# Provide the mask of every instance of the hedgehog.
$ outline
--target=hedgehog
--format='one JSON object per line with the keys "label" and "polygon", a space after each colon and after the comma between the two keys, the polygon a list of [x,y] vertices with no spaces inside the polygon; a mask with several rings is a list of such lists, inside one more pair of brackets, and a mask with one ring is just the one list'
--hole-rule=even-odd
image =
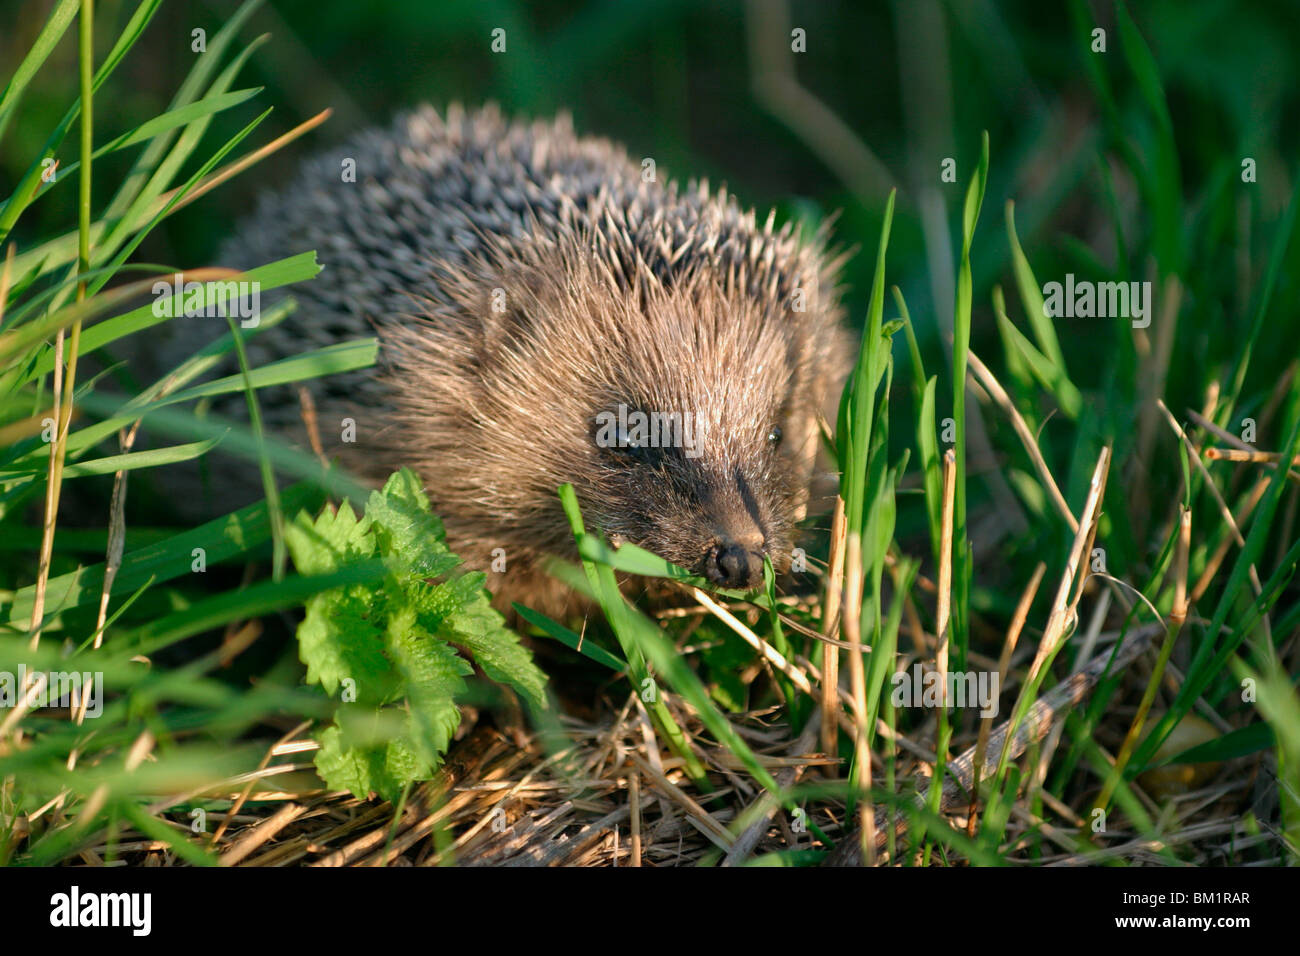
{"label": "hedgehog", "polygon": [[[380,344],[376,367],[309,383],[326,450],[353,473],[376,482],[404,465],[420,476],[453,550],[471,567],[489,572],[488,587],[503,610],[515,601],[557,615],[578,601],[545,567],[552,556],[574,558],[576,546],[556,489],[571,482],[588,526],[599,528],[615,547],[629,541],[726,588],[750,589],[763,583],[765,557],[780,574],[791,567],[796,526],[805,517],[820,444],[819,418],[834,401],[856,351],[843,324],[837,277],[841,259],[829,252],[825,227],[810,234],[742,209],[735,198],[701,180],[680,188],[608,140],[576,135],[570,117],[510,121],[494,106],[438,112],[426,105],[306,161],[290,187],[265,197],[223,252],[222,263],[247,268],[314,248],[324,269],[314,280],[296,287],[297,313],[249,339],[250,359],[258,365],[334,342],[375,334]],[[259,393],[269,426],[304,444],[303,415],[293,390]],[[355,422],[354,440],[329,442],[346,418]]]}

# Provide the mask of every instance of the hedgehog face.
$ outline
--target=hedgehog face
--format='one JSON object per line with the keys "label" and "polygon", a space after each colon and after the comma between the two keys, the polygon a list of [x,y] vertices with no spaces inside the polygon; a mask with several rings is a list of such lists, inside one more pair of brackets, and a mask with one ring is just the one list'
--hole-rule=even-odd
{"label": "hedgehog face", "polygon": [[747,589],[762,586],[765,557],[782,573],[790,565],[794,526],[804,506],[812,412],[805,400],[799,349],[784,337],[780,326],[757,321],[747,326],[753,334],[737,337],[695,312],[689,321],[720,332],[706,339],[684,334],[680,308],[648,315],[656,334],[636,340],[654,346],[630,349],[614,367],[620,372],[594,399],[597,409],[588,422],[591,469],[585,497],[611,539],[629,541],[725,587]]}
{"label": "hedgehog face", "polygon": [[687,410],[657,411],[621,403],[593,415],[591,435],[596,477],[585,490],[596,515],[613,541],[634,543],[725,587],[748,589],[762,585],[765,556],[779,572],[788,568],[799,486],[795,464],[785,452],[783,441],[787,423],[774,418],[764,426],[741,433],[710,428],[721,416]]}

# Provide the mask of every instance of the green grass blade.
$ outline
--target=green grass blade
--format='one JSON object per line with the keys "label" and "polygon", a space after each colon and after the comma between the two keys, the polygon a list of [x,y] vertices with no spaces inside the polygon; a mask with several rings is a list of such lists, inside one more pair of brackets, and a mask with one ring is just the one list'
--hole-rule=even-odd
{"label": "green grass blade", "polygon": [[[266,292],[294,283],[314,278],[321,271],[313,250],[249,270],[233,276],[229,279],[204,284],[204,309],[215,308],[226,302],[226,281],[257,283],[261,292]],[[168,315],[181,311],[181,304],[174,295],[168,308],[161,316],[155,311],[158,301],[96,324],[83,332],[82,348],[88,353],[125,337],[145,330],[170,320]],[[32,377],[48,373],[53,369],[53,355],[44,355],[34,367]]]}
{"label": "green grass blade", "polygon": [[972,281],[970,252],[986,188],[989,164],[989,140],[987,130],[981,137],[980,160],[967,192],[963,210],[962,247],[959,266],[953,330],[953,409],[956,437],[955,446],[956,468],[954,501],[953,574],[951,629],[956,668],[963,669],[969,635],[968,626],[969,600],[973,571],[970,558],[967,520],[966,463],[966,423],[965,402],[972,305]]}
{"label": "green grass blade", "polygon": [[[250,551],[270,539],[270,526],[264,501],[185,532],[125,554],[113,585],[113,594],[131,591],[151,578],[163,582],[191,573],[196,560],[195,549],[201,549],[205,562],[209,566]],[[102,588],[104,566],[100,564],[50,578],[47,594],[48,606],[61,608],[65,611],[85,606],[97,601]],[[34,585],[17,590],[7,610],[7,619],[11,625],[25,628],[30,619]],[[321,500],[320,492],[305,483],[285,490],[281,501],[286,509],[317,508]]]}
{"label": "green grass blade", "polygon": [[[117,137],[101,146],[93,152],[92,159],[97,159],[109,154],[152,140],[178,127],[187,125],[197,119],[209,116],[241,104],[261,92],[261,86],[214,96],[160,115]],[[61,181],[79,168],[80,162],[75,162],[61,169],[57,181]],[[42,186],[37,198],[56,183],[52,182]]]}
{"label": "green grass blade", "polygon": [[287,558],[284,531],[284,517],[272,466],[267,453],[267,443],[262,421],[260,407],[240,329],[233,318],[227,320],[236,350],[253,433],[258,449],[258,461],[270,522],[273,550],[272,576],[275,581],[283,579]]}
{"label": "green grass blade", "polygon": [[525,620],[542,631],[551,638],[617,673],[624,673],[627,669],[627,664],[591,640],[586,640],[581,636],[548,617],[515,602],[511,607]]}
{"label": "green grass blade", "polygon": [[[65,465],[63,472],[64,478],[70,478],[99,475],[150,467],[156,467],[188,461],[203,455],[217,444],[217,439],[210,440],[137,452],[133,452]],[[44,468],[33,468],[29,470],[12,470],[0,471],[0,481],[10,481],[17,478],[43,475]]]}
{"label": "green grass blade", "polygon": [[1041,289],[1019,241],[1015,226],[1013,201],[1008,200],[1006,204],[1006,223],[1017,286],[1028,320],[1043,354],[1059,369],[1062,376],[1068,378],[1064,359],[1052,320],[1046,313]]}
{"label": "green grass blade", "polygon": [[[0,209],[0,243],[4,242],[19,217],[35,195],[41,177],[45,169],[45,160],[53,158],[81,111],[81,101],[79,97],[62,118],[15,188],[11,197]],[[96,92],[113,72],[138,39],[160,5],[162,0],[143,0],[93,78],[92,91]],[[63,261],[71,261],[76,257],[74,251]]]}
{"label": "green grass blade", "polygon": [[0,97],[0,140],[2,140],[8,125],[15,114],[23,93],[27,86],[62,38],[79,9],[79,0],[59,0],[24,58],[15,71]]}

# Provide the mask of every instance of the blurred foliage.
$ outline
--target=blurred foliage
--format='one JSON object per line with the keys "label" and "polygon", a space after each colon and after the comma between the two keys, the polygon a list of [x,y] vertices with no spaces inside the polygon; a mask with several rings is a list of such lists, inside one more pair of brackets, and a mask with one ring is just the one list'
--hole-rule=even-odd
{"label": "blurred foliage", "polygon": [[[230,136],[268,102],[276,107],[267,128],[280,133],[328,106],[334,118],[258,171],[166,221],[140,252],[142,260],[205,265],[259,191],[289,178],[299,157],[418,102],[498,102],[509,112],[536,116],[569,109],[580,131],[620,140],[634,156],[652,156],[670,176],[724,182],[748,205],[817,218],[840,209],[836,238],[849,248],[874,244],[885,196],[854,197],[806,144],[754,96],[744,2],[672,0],[512,3],[499,0],[373,0],[362,6],[304,0],[274,0],[254,15],[244,35],[272,34],[241,75],[241,85],[266,85],[259,100],[218,119],[213,135]],[[1102,204],[1101,185],[1092,174],[1064,197],[1044,192],[1068,146],[1098,124],[1066,4],[961,0],[935,3],[942,29],[903,35],[918,20],[902,16],[910,5],[821,0],[794,6],[791,24],[807,30],[807,52],[795,57],[798,80],[880,157],[903,187],[890,255],[920,329],[934,328],[913,187],[937,181],[940,158],[954,156],[963,183],[978,155],[979,132],[989,130],[992,147],[991,210],[1016,197],[1025,246],[1038,248],[1037,270],[1065,273],[1069,255],[1058,242],[1045,249],[1038,234],[1066,232],[1095,248],[1090,211]],[[1300,142],[1300,5],[1264,0],[1153,0],[1136,5],[1133,14],[1161,66],[1186,194],[1197,196],[1226,156],[1254,156],[1260,163],[1257,203],[1274,218],[1289,192],[1290,163]],[[174,79],[192,64],[191,30],[215,32],[236,7],[234,0],[165,3],[123,71],[123,81],[96,113],[99,139],[134,126],[166,109]],[[75,93],[75,47],[64,43],[26,95],[23,122],[0,155],[0,192],[5,195]],[[50,0],[6,0],[6,29],[0,33],[0,73],[8,74],[44,23]],[[975,345],[993,333],[987,290],[1008,264],[1004,242],[975,253]],[[68,222],[75,191],[64,191],[31,211],[19,233],[20,244]],[[939,51],[946,61],[931,61],[914,111],[900,81],[901,49]],[[868,256],[856,256],[845,270],[853,322],[860,323],[872,272]],[[135,4],[113,0],[98,5],[102,41],[128,17]],[[1109,32],[1111,70],[1120,71],[1113,6],[1095,2],[1093,20]],[[116,182],[130,157],[97,164],[96,178]],[[1119,101],[1127,118],[1140,106],[1138,90],[1126,88]],[[959,185],[952,182],[942,192],[950,213],[960,206]],[[491,53],[490,32],[507,30],[507,53]],[[1203,232],[1198,240],[1215,244],[1230,221]],[[1279,309],[1295,301],[1296,289],[1282,288]],[[924,133],[926,115],[939,127]]]}

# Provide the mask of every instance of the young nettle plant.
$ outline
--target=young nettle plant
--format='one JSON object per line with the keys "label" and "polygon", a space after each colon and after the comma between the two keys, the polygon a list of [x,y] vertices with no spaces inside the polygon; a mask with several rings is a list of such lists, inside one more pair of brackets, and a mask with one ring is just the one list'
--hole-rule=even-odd
{"label": "young nettle plant", "polygon": [[379,559],[387,570],[379,585],[358,582],[312,596],[297,634],[301,658],[308,668],[307,677],[339,702],[332,725],[320,735],[316,766],[330,788],[350,790],[361,798],[375,792],[395,802],[406,785],[433,776],[461,719],[457,703],[466,693],[472,658],[488,677],[517,691],[533,708],[546,709],[545,677],[499,613],[491,607],[482,572],[459,572],[460,559],[447,548],[442,522],[432,514],[418,478],[408,469],[402,469],[371,495],[360,518],[346,501],[336,508],[327,507],[315,520],[301,511],[285,533],[293,564],[305,575],[330,574],[347,565]]}

